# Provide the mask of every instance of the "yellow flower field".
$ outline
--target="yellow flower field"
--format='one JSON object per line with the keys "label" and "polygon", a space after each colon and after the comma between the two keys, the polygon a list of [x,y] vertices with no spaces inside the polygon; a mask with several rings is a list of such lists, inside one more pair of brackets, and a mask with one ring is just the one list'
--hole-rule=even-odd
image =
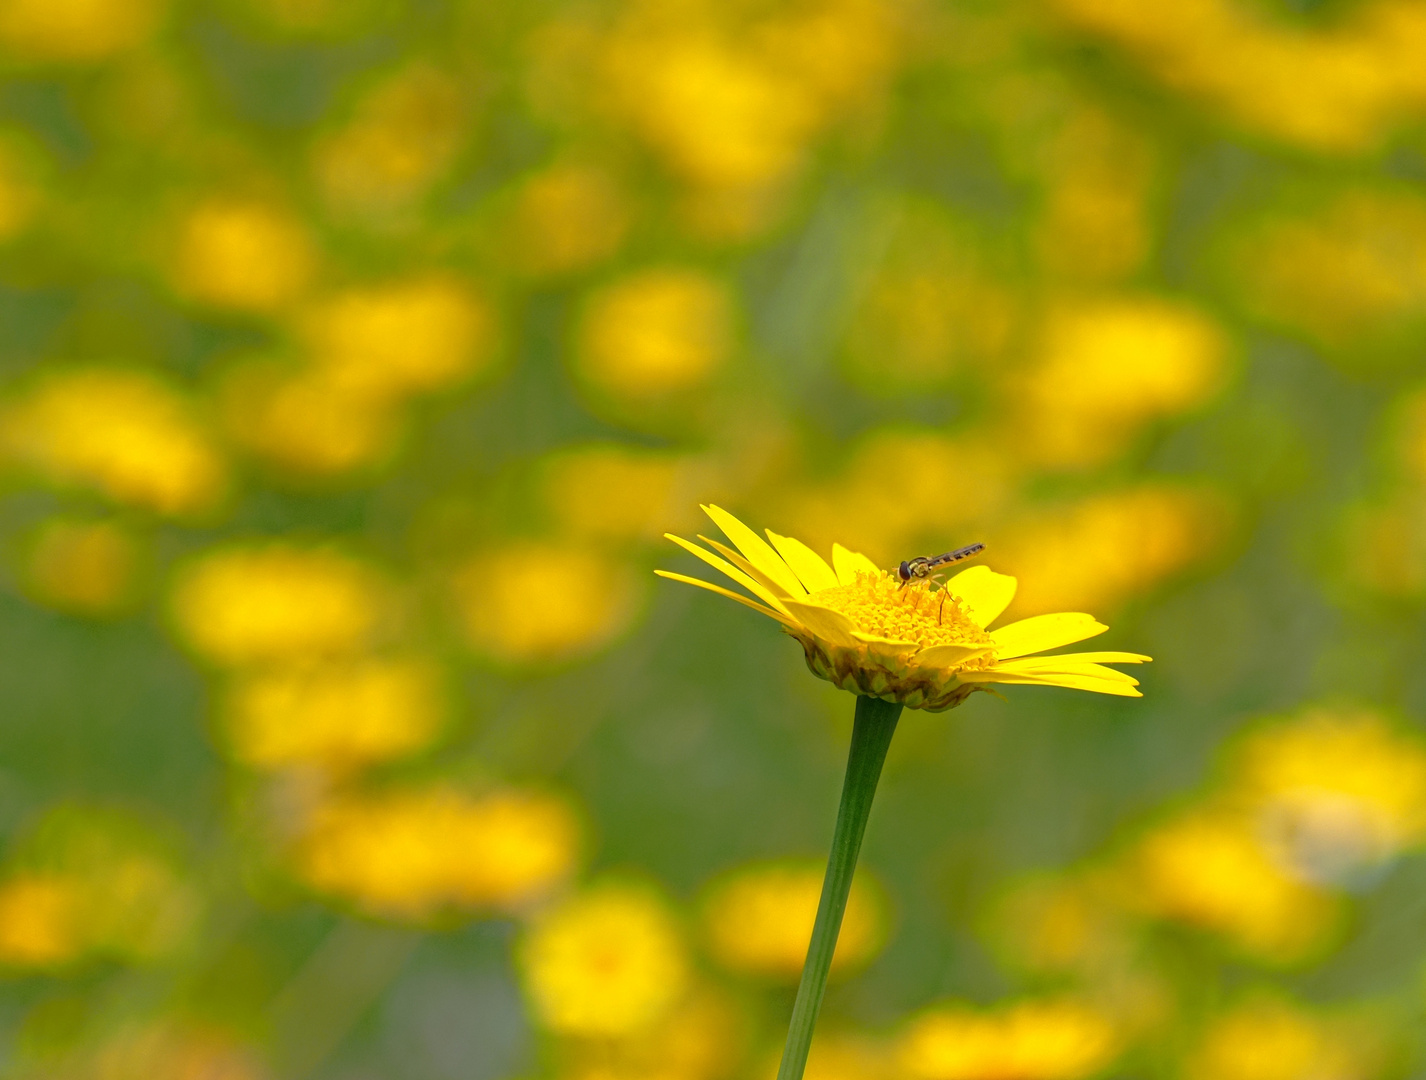
{"label": "yellow flower field", "polygon": [[[898,716],[804,1076],[811,1080],[1394,1080],[1420,1074],[1426,921],[1426,10],[1414,0],[1003,0],[538,0],[0,0],[0,1072],[24,1080],[773,1080],[815,918],[853,714]],[[975,545],[974,562],[919,562]]]}

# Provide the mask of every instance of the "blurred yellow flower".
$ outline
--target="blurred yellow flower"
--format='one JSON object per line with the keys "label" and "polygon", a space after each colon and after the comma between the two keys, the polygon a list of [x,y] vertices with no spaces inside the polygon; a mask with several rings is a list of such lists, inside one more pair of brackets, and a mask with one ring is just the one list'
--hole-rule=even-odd
{"label": "blurred yellow flower", "polygon": [[83,884],[85,934],[93,948],[105,954],[136,961],[148,961],[172,953],[193,928],[199,913],[200,898],[193,886],[167,862],[139,851],[96,859],[94,865],[86,868]]}
{"label": "blurred yellow flower", "polygon": [[825,122],[837,123],[851,111],[877,103],[887,81],[895,74],[906,40],[908,8],[878,0],[818,0],[814,3],[783,9],[764,22],[753,26],[750,38],[766,61],[793,73],[802,84],[816,93]]}
{"label": "blurred yellow flower", "polygon": [[[927,539],[959,534],[972,525],[998,517],[1010,495],[1014,473],[1009,455],[973,436],[950,437],[936,430],[873,429],[854,446],[848,465],[840,475],[806,488],[795,489],[786,496],[790,517],[798,532],[817,544],[829,546],[836,539],[884,557],[907,550]],[[887,482],[887,477],[975,475],[975,483],[956,483],[953,498],[908,498],[904,486]]]}
{"label": "blurred yellow flower", "polygon": [[352,661],[288,668],[243,676],[232,689],[227,710],[228,741],[237,760],[263,769],[310,764],[342,769],[393,759],[423,748],[435,737],[443,718],[443,705],[435,671],[425,662],[409,659],[367,658]]}
{"label": "blurred yellow flower", "polygon": [[1313,709],[1298,719],[1254,733],[1235,750],[1229,797],[1240,799],[1256,814],[1268,846],[1288,869],[1307,879],[1331,883],[1378,865],[1407,848],[1426,842],[1426,747],[1419,738],[1391,729],[1378,714],[1354,709]]}
{"label": "blurred yellow flower", "polygon": [[90,486],[111,499],[169,515],[193,515],[214,509],[227,492],[226,466],[183,398],[156,376],[135,370],[84,368],[58,371],[44,377],[0,412],[0,452],[57,484]]}
{"label": "blurred yellow flower", "polygon": [[334,476],[383,463],[395,452],[403,427],[399,406],[333,381],[331,373],[258,360],[240,364],[226,374],[219,387],[219,407],[225,432],[237,445],[278,470],[281,479],[309,480]]}
{"label": "blurred yellow flower", "polygon": [[[895,1080],[903,1074],[898,1070],[893,1048],[882,1043],[865,1037],[833,1032],[819,1031],[813,1043],[802,1080]],[[768,1060],[760,1075],[760,1080],[774,1080],[778,1071],[779,1063],[775,1057]]]}
{"label": "blurred yellow flower", "polygon": [[[739,972],[794,980],[799,976],[806,956],[822,886],[823,868],[815,864],[771,863],[744,867],[711,884],[704,901],[703,920],[711,954],[721,965]],[[886,938],[885,901],[864,870],[855,878],[833,957],[833,971],[862,966],[876,955]]]}
{"label": "blurred yellow flower", "polygon": [[171,275],[175,291],[199,303],[233,311],[272,314],[288,306],[305,292],[314,274],[317,257],[313,243],[301,221],[269,202],[232,198],[213,198],[192,208],[181,222]]}
{"label": "blurred yellow flower", "polygon": [[1415,192],[1391,190],[1349,190],[1327,205],[1312,207],[1294,217],[1273,217],[1256,226],[1239,230],[1229,252],[1229,264],[1245,301],[1257,314],[1305,331],[1334,347],[1358,346],[1364,337],[1412,330],[1426,315],[1426,203]]}
{"label": "blurred yellow flower", "polygon": [[166,5],[162,0],[5,0],[0,6],[0,46],[20,60],[34,62],[82,63],[102,60],[142,45],[156,30]]}
{"label": "blurred yellow flower", "polygon": [[473,558],[458,572],[454,586],[467,642],[478,651],[506,664],[571,659],[592,653],[622,634],[629,626],[637,609],[639,594],[636,580],[628,567],[594,551],[547,542],[518,542]]}
{"label": "blurred yellow flower", "polygon": [[958,1005],[936,1006],[913,1019],[900,1038],[898,1058],[903,1073],[919,1080],[1075,1080],[1097,1073],[1112,1063],[1121,1051],[1121,1041],[1111,1019],[1085,1003],[1067,1000],[1024,1001],[994,1010],[978,1010]]}
{"label": "blurred yellow flower", "polygon": [[631,27],[607,45],[604,73],[620,107],[643,138],[656,148],[676,172],[701,186],[743,188],[775,184],[788,178],[801,166],[805,141],[819,119],[813,95],[790,74],[721,42],[708,32],[653,33]]}
{"label": "blurred yellow flower", "polygon": [[18,968],[47,968],[71,962],[83,952],[85,945],[81,916],[82,901],[72,882],[64,878],[44,875],[26,874],[13,877],[0,884],[0,965]]}
{"label": "blurred yellow flower", "polygon": [[1362,1080],[1377,1074],[1370,1047],[1363,1041],[1362,1032],[1344,1028],[1325,1017],[1275,997],[1264,996],[1243,1003],[1212,1021],[1200,1044],[1191,1054],[1184,1073],[1188,1080],[1318,1080],[1329,1077],[1333,1080]]}
{"label": "blurred yellow flower", "polygon": [[1047,185],[1043,209],[1037,222],[1035,240],[1040,262],[1057,277],[1081,283],[1107,282],[1120,279],[1141,266],[1151,249],[1150,193],[1156,166],[1151,143],[1142,134],[1095,106],[1079,106],[1072,109],[1044,146],[1041,166]]}
{"label": "blurred yellow flower", "polygon": [[1359,6],[1339,27],[1309,31],[1273,20],[1265,11],[1228,0],[1192,0],[1160,14],[1130,0],[1055,0],[1054,7],[1075,23],[1117,41],[1141,57],[1150,72],[1168,84],[1207,101],[1250,130],[1319,151],[1369,151],[1426,99],[1426,78],[1418,61],[1426,23],[1418,4],[1391,1]]}
{"label": "blurred yellow flower", "polygon": [[1029,654],[1074,643],[1104,632],[1108,628],[1082,612],[1041,615],[989,631],[985,628],[1001,614],[1014,596],[1017,580],[980,566],[959,573],[934,592],[926,578],[906,586],[863,556],[834,544],[834,569],[802,542],[768,531],[769,544],[731,514],[713,505],[703,509],[738,550],[700,536],[717,554],[670,534],[668,538],[754,595],[756,600],[698,579],[661,570],[655,573],[727,596],[774,619],[803,646],[809,670],[846,690],[936,712],[956,706],[973,692],[999,682],[1059,686],[1121,696],[1140,697],[1137,680],[1104,664],[1145,662],[1149,657],[1124,651],[1033,656]]}
{"label": "blurred yellow flower", "polygon": [[134,598],[140,559],[140,544],[132,532],[113,521],[85,521],[55,517],[42,525],[29,542],[23,578],[26,594],[41,604],[76,614],[100,617],[118,615],[129,608]]}
{"label": "blurred yellow flower", "polygon": [[577,333],[576,360],[578,375],[595,389],[620,400],[642,401],[702,387],[728,358],[732,348],[734,315],[732,299],[723,283],[700,271],[672,267],[641,271],[600,289],[589,300]]}
{"label": "blurred yellow flower", "polygon": [[339,210],[364,215],[382,216],[403,210],[426,193],[450,165],[464,140],[469,94],[454,77],[429,65],[418,64],[395,74],[371,91],[360,103],[352,120],[317,144],[313,160],[316,179],[330,205]]}
{"label": "blurred yellow flower", "polygon": [[374,914],[397,918],[422,918],[445,909],[516,909],[547,894],[572,872],[578,854],[580,825],[566,802],[548,795],[510,790],[474,796],[441,787],[371,796],[337,796],[318,806],[294,853],[295,871],[312,889],[341,897]]}
{"label": "blurred yellow flower", "polygon": [[563,534],[600,541],[637,542],[658,539],[671,520],[685,516],[694,489],[714,482],[715,466],[705,458],[648,450],[615,443],[588,443],[557,451],[542,462],[540,488],[545,505]]}
{"label": "blurred yellow flower", "polygon": [[520,967],[534,1013],[543,1026],[559,1033],[586,1036],[624,1036],[663,1024],[683,995],[689,980],[688,961],[680,929],[661,897],[648,886],[606,882],[576,894],[545,913],[531,927],[519,951]]}
{"label": "blurred yellow flower", "polygon": [[365,646],[371,639],[384,610],[385,589],[368,567],[330,548],[297,546],[284,542],[222,548],[201,555],[180,570],[172,587],[171,608],[178,634],[189,647],[211,662],[231,666],[353,652]]}
{"label": "blurred yellow flower", "polygon": [[185,940],[198,918],[200,900],[197,892],[146,826],[121,813],[65,804],[53,808],[21,837],[0,887],[0,965],[46,969],[98,955],[140,964],[168,955]]}
{"label": "blurred yellow flower", "polygon": [[431,276],[349,291],[335,296],[314,307],[306,319],[306,332],[314,363],[332,389],[361,398],[387,399],[444,389],[482,371],[491,361],[493,330],[491,310],[467,285],[450,276]]}
{"label": "blurred yellow flower", "polygon": [[6,133],[0,135],[0,242],[8,241],[23,232],[35,217],[43,198],[43,191],[38,175],[37,152],[23,136],[13,137]]}
{"label": "blurred yellow flower", "polygon": [[633,211],[628,199],[608,172],[589,164],[558,163],[526,178],[516,195],[511,226],[511,258],[528,274],[539,276],[566,274],[587,269],[611,257],[620,247],[628,231]]}
{"label": "blurred yellow flower", "polygon": [[1124,915],[1118,910],[1110,890],[1093,875],[1067,876],[1040,875],[1020,882],[1002,899],[994,921],[997,941],[1003,955],[1022,968],[1039,973],[1076,971],[1089,972],[1123,959],[1127,945]]}
{"label": "blurred yellow flower", "polygon": [[1123,1045],[1161,1038],[1177,1018],[1178,988],[1146,946],[1145,928],[1123,895],[1124,883],[1111,868],[1092,865],[1059,873],[1037,873],[1014,883],[994,908],[986,925],[996,956],[1006,968],[1039,979],[1072,980],[1093,994],[1095,1006],[1111,1017]]}
{"label": "blurred yellow flower", "polygon": [[1068,468],[1099,465],[1120,452],[1146,422],[1187,411],[1206,402],[1224,383],[1226,340],[1217,326],[1192,308],[1152,298],[1066,306],[1052,314],[1046,327],[1039,362],[1013,384],[1013,406],[1018,412],[1015,446],[1035,461]]}
{"label": "blurred yellow flower", "polygon": [[1148,484],[1133,488],[1098,495],[1056,508],[1045,508],[1006,526],[1003,535],[994,536],[998,556],[1028,584],[1021,598],[1026,608],[1118,607],[1217,552],[1228,530],[1223,504],[1207,492],[1197,489]]}
{"label": "blurred yellow flower", "polygon": [[696,987],[667,1014],[650,1037],[642,1038],[642,1054],[652,1067],[651,1072],[658,1077],[666,1069],[688,1079],[727,1077],[740,1061],[747,1037],[746,1022],[740,1010],[728,996],[706,987]]}
{"label": "blurred yellow flower", "polygon": [[635,4],[603,43],[598,65],[606,102],[684,179],[699,188],[752,191],[785,185],[802,167],[812,138],[827,126],[846,119],[847,112],[872,107],[897,54],[896,12],[891,6],[858,0],[837,0],[809,5],[741,26],[715,5],[684,7],[676,19],[655,4]]}
{"label": "blurred yellow flower", "polygon": [[1142,840],[1126,868],[1125,902],[1158,917],[1183,921],[1224,935],[1243,951],[1268,962],[1291,963],[1308,956],[1323,944],[1336,923],[1340,907],[1332,896],[1286,872],[1270,855],[1250,818],[1213,811],[1195,811],[1158,827]]}
{"label": "blurred yellow flower", "polygon": [[747,1036],[745,1017],[728,996],[707,986],[695,986],[655,1023],[615,1038],[572,1038],[562,1045],[560,1080],[721,1080],[734,1075],[745,1051]]}
{"label": "blurred yellow flower", "polygon": [[992,272],[986,252],[970,223],[949,213],[942,203],[922,197],[884,200],[873,218],[873,227],[885,237],[872,272],[854,293],[855,304],[846,329],[844,367],[860,388],[873,395],[920,393],[945,388],[952,379],[968,375],[1000,360],[1017,329],[1020,301]]}

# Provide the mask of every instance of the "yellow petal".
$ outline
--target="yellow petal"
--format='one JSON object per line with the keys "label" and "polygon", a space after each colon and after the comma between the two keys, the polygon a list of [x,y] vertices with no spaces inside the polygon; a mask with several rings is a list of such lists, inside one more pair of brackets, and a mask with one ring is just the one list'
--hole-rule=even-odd
{"label": "yellow petal", "polygon": [[984,566],[975,566],[955,575],[946,584],[952,595],[960,599],[967,614],[976,625],[984,628],[1002,613],[1013,598],[1017,583],[1014,577],[997,573]]}
{"label": "yellow petal", "polygon": [[1048,673],[1044,674],[1024,674],[1005,672],[999,668],[986,671],[960,672],[956,674],[959,681],[967,683],[994,683],[1057,686],[1127,697],[1143,697],[1142,693],[1133,685],[1077,674]]}
{"label": "yellow petal", "polygon": [[717,556],[674,534],[665,534],[665,537],[694,555],[706,564],[717,570],[761,599],[771,607],[786,614],[777,595],[763,585]]}
{"label": "yellow petal", "polygon": [[761,583],[769,591],[778,597],[785,598],[789,595],[786,590],[774,580],[766,575],[744,557],[741,553],[714,539],[698,534],[698,539],[713,548],[747,575]]}
{"label": "yellow petal", "polygon": [[768,530],[767,535],[783,559],[793,570],[810,593],[838,585],[837,576],[820,555],[795,538],[785,537]]}
{"label": "yellow petal", "polygon": [[836,646],[851,647],[856,645],[855,626],[848,617],[839,612],[814,604],[788,599],[782,602],[793,617],[801,623],[815,636]]}
{"label": "yellow petal", "polygon": [[857,642],[865,646],[872,655],[888,659],[903,658],[915,653],[920,646],[917,642],[899,641],[854,630],[853,635]]}
{"label": "yellow petal", "polygon": [[1044,662],[1053,658],[1030,657],[996,665],[995,670],[1006,672],[1039,676],[1048,676],[1062,674],[1083,675],[1137,685],[1138,680],[1123,672],[1094,663],[1056,662]]}
{"label": "yellow petal", "polygon": [[921,667],[948,668],[955,667],[972,658],[984,655],[992,650],[990,645],[981,645],[977,646],[954,644],[946,644],[927,647],[918,653],[911,659],[914,664]]}
{"label": "yellow petal", "polygon": [[993,632],[992,637],[996,644],[996,654],[999,658],[1008,659],[1077,642],[1104,632],[1109,628],[1085,613],[1055,613],[1036,616],[1005,625]]}
{"label": "yellow petal", "polygon": [[881,570],[866,556],[860,553],[851,551],[839,544],[833,543],[833,564],[839,584],[855,584],[858,573],[880,574]]}
{"label": "yellow petal", "polygon": [[791,569],[768,543],[730,513],[714,505],[701,507],[751,563],[794,597],[806,596],[806,590]]}
{"label": "yellow petal", "polygon": [[1144,695],[1137,688],[1137,684],[1116,682],[1070,673],[1057,674],[1046,675],[1039,683],[1043,685],[1056,686],[1116,696],[1140,698]]}
{"label": "yellow petal", "polygon": [[1073,665],[1084,664],[1127,663],[1134,664],[1152,662],[1152,658],[1148,655],[1125,652],[1103,651],[1034,656],[1015,659],[1011,663],[1018,665],[1039,664],[1047,668],[1057,667],[1067,663]]}
{"label": "yellow petal", "polygon": [[668,579],[694,585],[741,603],[790,627],[796,628],[797,624],[790,618],[749,598],[717,585],[696,578],[667,571],[656,569],[654,574]]}

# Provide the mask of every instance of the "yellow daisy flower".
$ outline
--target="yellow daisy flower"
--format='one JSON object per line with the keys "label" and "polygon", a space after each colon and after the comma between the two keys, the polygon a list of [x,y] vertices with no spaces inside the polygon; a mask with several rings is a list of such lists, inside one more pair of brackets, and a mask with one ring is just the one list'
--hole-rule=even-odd
{"label": "yellow daisy flower", "polygon": [[861,555],[834,544],[832,566],[802,542],[767,531],[768,541],[717,505],[704,508],[734,547],[700,536],[711,551],[669,533],[668,538],[745,589],[751,597],[694,577],[660,570],[655,573],[727,596],[772,618],[801,643],[811,672],[850,692],[935,712],[955,707],[973,692],[994,683],[1060,686],[1127,697],[1140,697],[1137,680],[1105,664],[1147,662],[1151,657],[1129,652],[1090,652],[1032,655],[1090,638],[1109,628],[1083,612],[1045,614],[989,629],[1013,599],[1017,580],[979,565],[957,574],[937,590],[925,579],[905,584]]}

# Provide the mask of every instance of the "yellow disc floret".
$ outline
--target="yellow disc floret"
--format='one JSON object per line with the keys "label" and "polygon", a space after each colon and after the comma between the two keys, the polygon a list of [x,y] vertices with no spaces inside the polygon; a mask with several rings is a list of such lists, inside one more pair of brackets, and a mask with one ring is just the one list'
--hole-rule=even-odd
{"label": "yellow disc floret", "polygon": [[813,593],[808,598],[820,605],[845,614],[862,633],[896,642],[910,642],[922,647],[937,645],[991,645],[991,635],[975,624],[964,610],[961,600],[943,587],[932,590],[925,581],[903,587],[886,574],[859,573],[854,584],[836,586]]}
{"label": "yellow disc floret", "polygon": [[[992,666],[993,639],[971,616],[963,599],[945,585],[935,588],[926,580],[904,585],[884,572],[858,571],[850,582],[809,593],[807,601],[844,618],[852,628],[852,641],[836,646],[818,634],[787,628],[802,643],[810,671],[854,693],[897,700],[911,707],[940,711],[961,703],[975,688],[957,679],[963,672],[984,670]],[[922,662],[925,656],[936,657],[933,665]]]}

